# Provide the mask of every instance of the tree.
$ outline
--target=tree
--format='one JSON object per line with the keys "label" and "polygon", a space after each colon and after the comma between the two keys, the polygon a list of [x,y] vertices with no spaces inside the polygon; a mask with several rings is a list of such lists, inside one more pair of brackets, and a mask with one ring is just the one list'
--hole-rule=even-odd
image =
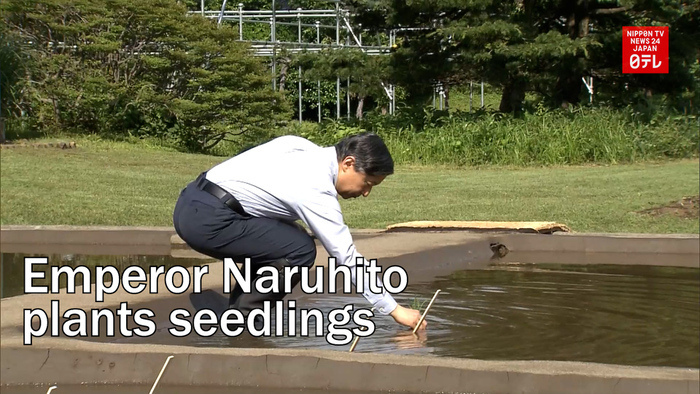
{"label": "tree", "polygon": [[[599,90],[602,95],[625,103],[640,100],[645,101],[655,93],[668,96],[670,102],[683,107],[699,93],[700,81],[696,72],[700,59],[700,31],[697,27],[700,23],[700,2],[671,2],[655,0],[637,0],[627,2],[625,7],[611,8],[605,12],[599,9],[595,19],[599,30],[598,37],[602,44],[599,50],[594,51],[591,63],[593,65],[591,73],[599,79]],[[621,26],[661,26],[669,26],[669,61],[670,65],[668,74],[621,74]],[[602,32],[608,32],[607,37]]]}
{"label": "tree", "polygon": [[188,145],[206,150],[225,140],[238,135],[245,135],[248,143],[266,139],[273,135],[277,125],[287,120],[290,115],[289,107],[282,94],[276,92],[272,92],[266,68],[257,59],[252,56],[248,47],[237,42],[233,38],[232,30],[222,29],[210,31],[206,40],[196,40],[195,36],[202,33],[200,29],[192,29],[188,54],[172,53],[172,65],[178,65],[180,56],[187,56],[186,66],[172,69],[177,75],[171,94],[179,97],[173,102],[172,111],[179,118],[180,135]]}
{"label": "tree", "polygon": [[350,92],[358,101],[358,106],[355,117],[362,118],[364,109],[364,102],[368,97],[372,97],[381,105],[388,105],[388,98],[381,84],[390,82],[389,58],[383,56],[369,55],[358,49],[343,48],[345,49],[331,49],[316,53],[304,53],[296,57],[293,65],[302,67],[304,71],[304,78],[309,81],[318,80],[334,81],[339,78],[343,81],[350,79]]}
{"label": "tree", "polygon": [[17,109],[15,106],[19,92],[21,79],[24,72],[24,67],[20,45],[16,37],[10,34],[4,26],[0,26],[0,117],[4,117],[16,113]]}
{"label": "tree", "polygon": [[25,78],[32,82],[22,109],[44,130],[56,129],[117,135],[148,135],[172,139],[189,150],[209,150],[220,142],[232,138],[262,139],[270,135],[277,124],[289,116],[283,96],[270,90],[264,65],[251,54],[247,45],[236,41],[237,32],[226,26],[217,29],[216,24],[198,15],[188,15],[185,7],[172,0],[107,0],[103,2],[58,0],[7,0],[1,5],[5,21],[11,30],[23,39],[35,64]]}
{"label": "tree", "polygon": [[[605,80],[632,80],[643,86],[657,85],[670,93],[694,87],[688,65],[697,62],[698,45],[697,32],[697,3],[668,2],[659,0],[619,0],[623,3],[600,0],[455,0],[438,2],[427,0],[404,1],[398,0],[351,0],[356,14],[355,21],[375,30],[398,29],[398,48],[393,57],[394,75],[411,94],[421,99],[428,95],[431,85],[440,82],[448,85],[461,84],[470,80],[482,80],[503,89],[500,111],[517,112],[521,110],[526,91],[538,92],[552,107],[579,103],[582,93],[582,76],[592,75]],[[669,24],[676,37],[671,43],[671,58],[678,65],[668,76],[646,77],[622,77],[620,68],[621,26],[637,24]],[[607,84],[609,89],[622,90],[625,84]]]}

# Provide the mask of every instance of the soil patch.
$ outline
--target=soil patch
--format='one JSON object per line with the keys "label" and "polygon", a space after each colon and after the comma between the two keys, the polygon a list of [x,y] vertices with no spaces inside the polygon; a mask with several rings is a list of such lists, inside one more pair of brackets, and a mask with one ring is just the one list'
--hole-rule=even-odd
{"label": "soil patch", "polygon": [[678,201],[673,201],[668,204],[639,211],[639,213],[646,214],[653,216],[668,215],[673,215],[681,218],[696,219],[700,218],[700,203],[699,205],[700,196],[692,196],[690,197],[685,197]]}

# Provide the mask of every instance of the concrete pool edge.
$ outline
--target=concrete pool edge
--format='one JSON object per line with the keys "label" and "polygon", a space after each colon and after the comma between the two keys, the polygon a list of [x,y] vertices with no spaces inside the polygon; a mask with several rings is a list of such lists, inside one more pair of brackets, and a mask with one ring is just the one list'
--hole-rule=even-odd
{"label": "concrete pool edge", "polygon": [[[502,242],[508,246],[511,251],[530,252],[622,253],[691,254],[700,254],[700,234],[647,234],[617,233],[575,233],[557,232],[550,234],[506,233],[497,231],[487,232],[472,232],[468,230],[431,231],[418,229],[395,232],[379,229],[351,229],[353,236],[359,238],[407,234],[426,235],[441,235],[460,234],[466,237],[479,238]],[[107,255],[126,251],[132,254],[171,254],[172,251],[189,249],[177,235],[172,227],[72,226],[38,226],[10,225],[0,227],[0,236],[4,253],[21,253],[33,247],[42,247],[47,250],[54,248],[59,253],[66,248],[84,249],[91,254],[101,251]],[[81,253],[73,249],[73,253]]]}
{"label": "concrete pool edge", "polygon": [[168,356],[174,355],[159,384],[166,386],[220,386],[298,389],[355,390],[364,392],[401,391],[422,392],[538,393],[578,394],[583,393],[673,393],[696,394],[700,391],[700,379],[697,369],[654,367],[635,367],[589,363],[546,361],[492,361],[416,356],[291,349],[221,349],[178,346],[97,344],[80,341],[56,340],[51,347],[4,347],[0,358],[2,365],[2,386],[98,384],[151,385]]}

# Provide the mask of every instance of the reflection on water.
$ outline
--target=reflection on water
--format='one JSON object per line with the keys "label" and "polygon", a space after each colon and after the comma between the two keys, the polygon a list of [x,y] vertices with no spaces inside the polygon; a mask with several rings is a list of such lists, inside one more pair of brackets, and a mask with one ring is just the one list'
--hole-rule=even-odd
{"label": "reflection on water", "polygon": [[[428,330],[417,337],[387,316],[375,316],[372,320],[377,326],[371,337],[361,338],[354,352],[415,354],[498,360],[546,360],[579,361],[648,366],[700,367],[700,273],[699,269],[635,266],[569,266],[548,264],[521,266],[493,266],[489,269],[457,272],[428,284],[413,285],[395,298],[404,306],[423,300],[425,307],[437,289],[442,289],[428,316]],[[190,336],[177,340],[178,344],[218,347],[262,347],[348,350],[350,345],[329,345],[324,336],[300,336],[298,329],[294,336],[255,338],[246,335],[230,338],[218,332],[210,337]],[[50,256],[49,263],[97,265],[114,264],[121,270],[130,265],[190,265],[206,263],[200,260],[183,260],[166,257]],[[324,294],[304,297],[296,303],[297,323],[300,309],[317,308],[323,312],[323,335],[329,332],[329,312],[353,304],[355,309],[364,309],[368,306],[360,295]],[[3,254],[2,279],[4,296],[21,294],[23,283],[23,256]],[[159,333],[147,339],[133,338],[114,339],[125,342],[174,343],[173,337],[162,327]],[[315,320],[311,318],[310,333],[315,331]],[[272,326],[277,325],[272,312]]]}

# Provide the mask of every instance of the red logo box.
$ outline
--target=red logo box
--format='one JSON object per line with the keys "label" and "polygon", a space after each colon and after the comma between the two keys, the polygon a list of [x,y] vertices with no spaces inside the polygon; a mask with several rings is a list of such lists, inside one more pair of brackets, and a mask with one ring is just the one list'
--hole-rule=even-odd
{"label": "red logo box", "polygon": [[634,27],[624,26],[622,32],[622,70],[624,74],[633,73],[668,73],[669,67],[669,27]]}

